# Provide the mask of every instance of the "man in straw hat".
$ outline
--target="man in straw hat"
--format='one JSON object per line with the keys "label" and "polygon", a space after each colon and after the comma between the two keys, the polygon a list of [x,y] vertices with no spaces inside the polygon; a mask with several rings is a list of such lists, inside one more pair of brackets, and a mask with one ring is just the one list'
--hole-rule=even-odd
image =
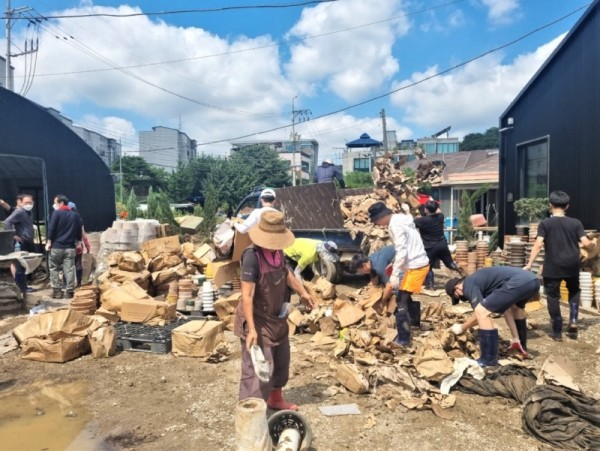
{"label": "man in straw hat", "polygon": [[527,357],[527,330],[526,315],[524,308],[527,302],[539,296],[540,285],[536,276],[530,272],[524,271],[520,268],[504,266],[483,268],[464,278],[458,278],[450,279],[446,285],[446,291],[455,305],[461,300],[470,302],[475,311],[464,324],[454,324],[450,330],[457,336],[478,323],[481,355],[477,362],[484,367],[498,365],[499,336],[491,317],[492,313],[503,313],[512,337],[509,351],[518,351],[523,357]]}
{"label": "man in straw hat", "polygon": [[[280,410],[297,410],[297,406],[283,401],[282,388],[287,384],[289,377],[290,351],[287,317],[289,305],[286,301],[288,286],[299,293],[303,302],[310,308],[314,307],[315,303],[304,287],[295,278],[287,268],[282,249],[292,245],[295,239],[293,233],[285,227],[283,213],[276,211],[264,211],[258,223],[249,230],[249,236],[254,244],[246,249],[242,255],[241,281],[242,293],[242,300],[237,308],[234,329],[235,336],[240,337],[242,352],[242,366],[239,396],[241,400],[253,397],[265,399],[269,408]],[[252,361],[250,350],[253,345],[258,345],[262,350],[266,361],[270,363],[270,376],[267,382],[261,381],[256,374]]]}
{"label": "man in straw hat", "polygon": [[429,260],[423,246],[422,240],[415,226],[412,216],[404,210],[404,213],[395,214],[382,202],[378,202],[370,206],[368,210],[371,222],[377,225],[387,227],[396,252],[394,257],[392,273],[389,279],[389,283],[396,292],[397,309],[395,313],[398,335],[395,343],[405,346],[409,346],[411,342],[411,324],[418,326],[420,318],[420,302],[413,302],[412,293],[419,293],[429,270]]}

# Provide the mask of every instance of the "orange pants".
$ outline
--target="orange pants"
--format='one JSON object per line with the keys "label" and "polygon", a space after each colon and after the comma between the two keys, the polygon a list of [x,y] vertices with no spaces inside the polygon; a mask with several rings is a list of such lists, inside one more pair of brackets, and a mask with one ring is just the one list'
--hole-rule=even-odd
{"label": "orange pants", "polygon": [[429,264],[425,266],[420,268],[414,269],[410,269],[406,271],[402,280],[398,289],[412,293],[418,293],[420,292],[426,277],[430,268]]}

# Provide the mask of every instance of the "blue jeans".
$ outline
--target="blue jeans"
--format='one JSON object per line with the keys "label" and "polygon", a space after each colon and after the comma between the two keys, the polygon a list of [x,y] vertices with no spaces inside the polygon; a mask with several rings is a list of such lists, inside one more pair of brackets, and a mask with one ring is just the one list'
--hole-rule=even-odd
{"label": "blue jeans", "polygon": [[62,289],[62,281],[60,277],[61,268],[66,282],[66,291],[74,291],[76,285],[75,276],[75,262],[76,252],[74,248],[68,249],[60,249],[50,248],[49,265],[51,285],[53,289]]}

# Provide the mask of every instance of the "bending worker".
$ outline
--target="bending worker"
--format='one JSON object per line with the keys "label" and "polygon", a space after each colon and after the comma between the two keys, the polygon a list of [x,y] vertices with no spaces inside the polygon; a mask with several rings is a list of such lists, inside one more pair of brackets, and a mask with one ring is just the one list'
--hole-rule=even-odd
{"label": "bending worker", "polygon": [[411,324],[416,325],[417,317],[420,317],[420,305],[412,300],[412,293],[419,293],[429,269],[429,261],[420,236],[416,229],[412,216],[403,206],[403,213],[395,214],[382,202],[378,202],[370,206],[368,210],[371,222],[380,226],[387,226],[389,234],[396,252],[389,282],[394,290],[398,290],[396,295],[397,307],[395,315],[398,335],[395,343],[405,346],[409,346],[411,342]]}
{"label": "bending worker", "polygon": [[343,176],[337,169],[333,163],[331,159],[325,159],[320,166],[316,168],[314,179],[314,183],[320,183],[333,182],[334,179],[337,179],[341,189],[345,188],[345,184]]}
{"label": "bending worker", "polygon": [[234,222],[234,226],[237,231],[244,234],[248,233],[249,229],[258,223],[263,212],[266,211],[278,211],[273,207],[276,199],[276,195],[273,189],[267,188],[262,190],[260,196],[261,208],[254,209],[242,223]]}
{"label": "bending worker", "polygon": [[306,270],[310,270],[310,265],[318,261],[319,257],[325,260],[333,262],[339,261],[340,257],[336,243],[332,241],[323,241],[304,238],[297,238],[292,245],[283,250],[290,267],[294,268],[294,275],[299,282],[302,282],[302,273]]}
{"label": "bending worker", "polygon": [[[389,281],[388,268],[393,262],[395,257],[396,252],[394,246],[389,245],[383,248],[367,257],[361,253],[354,255],[349,265],[349,272],[369,275],[371,284],[376,286],[381,285],[385,286],[382,298],[383,305],[386,305],[393,293],[393,288]],[[417,304],[420,308],[420,303],[414,302],[408,305],[410,309],[412,304]],[[412,320],[414,312],[410,312]],[[418,317],[420,324],[420,315],[414,314]]]}
{"label": "bending worker", "polygon": [[476,324],[479,326],[479,335],[481,355],[477,361],[481,367],[498,366],[498,356],[499,336],[491,317],[491,313],[500,313],[504,315],[507,324],[511,332],[511,345],[508,349],[520,352],[523,356],[527,356],[527,326],[524,308],[528,301],[538,296],[540,285],[535,275],[520,268],[501,266],[483,268],[464,278],[458,278],[450,279],[446,285],[446,292],[451,297],[453,305],[461,300],[470,302],[475,311],[468,320],[462,324],[454,324],[451,329],[454,334],[459,335]]}
{"label": "bending worker", "polygon": [[444,217],[435,201],[431,200],[424,205],[425,216],[415,219],[415,224],[421,235],[425,250],[429,259],[430,269],[425,281],[425,288],[429,290],[434,290],[434,276],[433,267],[439,259],[448,268],[460,272],[458,265],[453,261],[444,232]]}

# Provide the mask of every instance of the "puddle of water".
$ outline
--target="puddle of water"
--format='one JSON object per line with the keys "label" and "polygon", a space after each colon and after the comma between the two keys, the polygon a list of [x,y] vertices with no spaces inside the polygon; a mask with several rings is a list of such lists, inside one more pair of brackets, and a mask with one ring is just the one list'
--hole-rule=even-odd
{"label": "puddle of water", "polygon": [[80,382],[64,384],[58,384],[44,381],[32,385],[25,389],[10,389],[0,393],[0,442],[3,450],[65,450],[76,438],[80,438],[91,418],[89,411],[85,408],[84,395],[84,384]]}

